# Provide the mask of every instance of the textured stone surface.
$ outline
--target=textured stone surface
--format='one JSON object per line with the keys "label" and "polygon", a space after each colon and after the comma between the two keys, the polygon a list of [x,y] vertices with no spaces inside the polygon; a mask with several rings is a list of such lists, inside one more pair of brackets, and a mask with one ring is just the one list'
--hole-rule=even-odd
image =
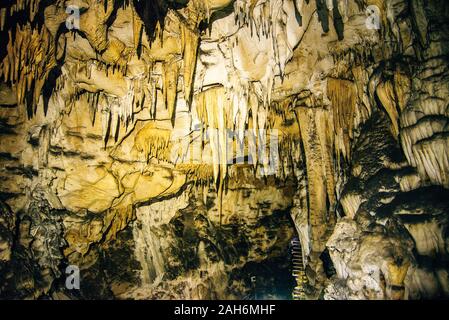
{"label": "textured stone surface", "polygon": [[[306,278],[304,291],[309,299],[410,299],[447,297],[449,293],[448,263],[449,113],[449,81],[448,56],[449,6],[445,0],[332,0],[194,0],[118,1],[12,0],[0,5],[0,78],[0,298],[92,299],[97,298],[187,298],[202,299],[254,297],[255,286],[250,277],[257,275],[257,286],[265,297],[289,298],[289,239],[300,238]],[[81,290],[72,292],[64,287],[65,267],[71,263],[81,269]],[[66,10],[70,4],[80,7],[80,20],[71,20]],[[278,145],[275,157],[266,157],[274,140]],[[368,8],[379,15],[373,18]]]}

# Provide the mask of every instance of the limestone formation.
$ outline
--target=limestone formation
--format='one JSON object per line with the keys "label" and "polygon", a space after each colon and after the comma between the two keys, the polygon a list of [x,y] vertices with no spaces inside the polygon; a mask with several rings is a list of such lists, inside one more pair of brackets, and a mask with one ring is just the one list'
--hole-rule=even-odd
{"label": "limestone formation", "polygon": [[[449,69],[448,58],[449,4],[444,0],[306,0],[11,0],[0,3],[0,256],[0,299],[243,299],[266,298],[347,299],[429,299],[449,297],[449,211]],[[79,291],[65,287],[66,266],[78,266],[82,277]]]}

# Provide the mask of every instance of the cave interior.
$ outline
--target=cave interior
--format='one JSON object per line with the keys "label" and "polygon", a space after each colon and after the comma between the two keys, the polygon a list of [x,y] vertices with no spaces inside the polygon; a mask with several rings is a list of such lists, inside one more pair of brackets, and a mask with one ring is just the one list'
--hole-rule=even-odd
{"label": "cave interior", "polygon": [[0,299],[232,299],[357,300],[448,299],[449,288],[449,1],[443,0],[1,0],[0,11]]}

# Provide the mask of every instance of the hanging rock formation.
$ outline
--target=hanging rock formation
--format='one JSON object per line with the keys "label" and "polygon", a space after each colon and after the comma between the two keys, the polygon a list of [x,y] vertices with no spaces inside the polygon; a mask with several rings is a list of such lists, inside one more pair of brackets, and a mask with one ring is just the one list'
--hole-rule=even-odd
{"label": "hanging rock formation", "polygon": [[[448,189],[449,185],[449,73],[448,56],[449,6],[447,1],[391,0],[154,0],[82,0],[10,0],[0,5],[0,87],[0,298],[101,299],[222,299],[291,298],[293,291],[308,299],[427,299],[449,297]],[[65,269],[70,265],[80,268],[81,288],[73,291],[65,286]],[[301,282],[292,277],[292,258],[301,262]],[[295,257],[288,256],[295,246]]]}

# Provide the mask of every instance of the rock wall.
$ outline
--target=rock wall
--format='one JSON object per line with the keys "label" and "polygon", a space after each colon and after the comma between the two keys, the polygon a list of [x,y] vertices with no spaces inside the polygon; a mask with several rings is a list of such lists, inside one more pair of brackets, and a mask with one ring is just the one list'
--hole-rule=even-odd
{"label": "rock wall", "polygon": [[[0,258],[0,298],[92,299],[97,298],[141,299],[158,298],[229,299],[251,298],[257,290],[264,297],[289,298],[290,284],[288,255],[290,239],[300,238],[307,280],[303,289],[309,299],[411,299],[448,297],[449,293],[448,257],[449,115],[448,27],[449,7],[446,1],[398,0],[196,0],[118,1],[12,0],[0,4],[0,59]],[[65,267],[77,265],[82,275],[80,291],[65,288]]]}

